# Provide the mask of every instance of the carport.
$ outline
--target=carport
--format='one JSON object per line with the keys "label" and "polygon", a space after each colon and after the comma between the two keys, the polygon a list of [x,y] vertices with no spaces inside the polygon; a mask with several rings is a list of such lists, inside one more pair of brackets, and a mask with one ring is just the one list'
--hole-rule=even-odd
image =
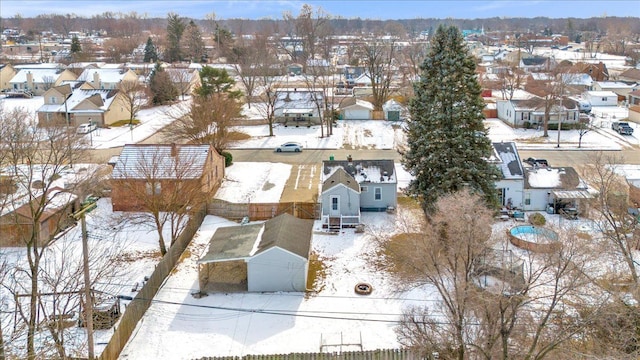
{"label": "carport", "polygon": [[553,205],[554,213],[561,214],[574,214],[579,215],[586,212],[588,209],[588,203],[586,200],[594,198],[594,192],[587,189],[580,189],[576,190],[555,190],[551,191],[553,199]]}

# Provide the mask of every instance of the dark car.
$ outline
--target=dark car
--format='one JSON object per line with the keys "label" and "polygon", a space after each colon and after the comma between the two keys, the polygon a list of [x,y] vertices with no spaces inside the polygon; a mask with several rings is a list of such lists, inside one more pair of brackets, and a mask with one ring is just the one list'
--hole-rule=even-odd
{"label": "dark car", "polygon": [[524,162],[532,166],[547,167],[550,165],[546,159],[540,159],[529,157],[531,158],[527,158]]}

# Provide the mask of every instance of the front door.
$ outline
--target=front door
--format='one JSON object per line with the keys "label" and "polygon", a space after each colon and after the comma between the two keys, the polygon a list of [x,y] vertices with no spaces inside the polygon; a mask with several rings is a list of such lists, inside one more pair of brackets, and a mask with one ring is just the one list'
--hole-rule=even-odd
{"label": "front door", "polygon": [[336,195],[330,197],[330,216],[334,217],[335,216],[340,216],[340,197]]}

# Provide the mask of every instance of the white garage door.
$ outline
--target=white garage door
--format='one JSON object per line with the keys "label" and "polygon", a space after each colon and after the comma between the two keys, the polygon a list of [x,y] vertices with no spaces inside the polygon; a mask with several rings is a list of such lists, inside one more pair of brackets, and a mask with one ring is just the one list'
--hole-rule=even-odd
{"label": "white garage door", "polygon": [[345,111],[345,119],[350,120],[365,120],[370,119],[370,115],[368,110],[356,109],[348,109],[346,110]]}

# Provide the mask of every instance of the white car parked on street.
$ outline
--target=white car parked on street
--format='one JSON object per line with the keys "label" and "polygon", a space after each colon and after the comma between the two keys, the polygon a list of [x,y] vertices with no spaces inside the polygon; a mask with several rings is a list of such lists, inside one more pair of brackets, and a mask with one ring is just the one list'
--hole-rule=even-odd
{"label": "white car parked on street", "polygon": [[84,124],[79,125],[76,132],[78,134],[87,134],[93,131],[97,128],[95,124],[93,123],[82,123]]}
{"label": "white car parked on street", "polygon": [[294,142],[288,142],[279,146],[274,150],[277,152],[301,152],[303,147],[300,143]]}

